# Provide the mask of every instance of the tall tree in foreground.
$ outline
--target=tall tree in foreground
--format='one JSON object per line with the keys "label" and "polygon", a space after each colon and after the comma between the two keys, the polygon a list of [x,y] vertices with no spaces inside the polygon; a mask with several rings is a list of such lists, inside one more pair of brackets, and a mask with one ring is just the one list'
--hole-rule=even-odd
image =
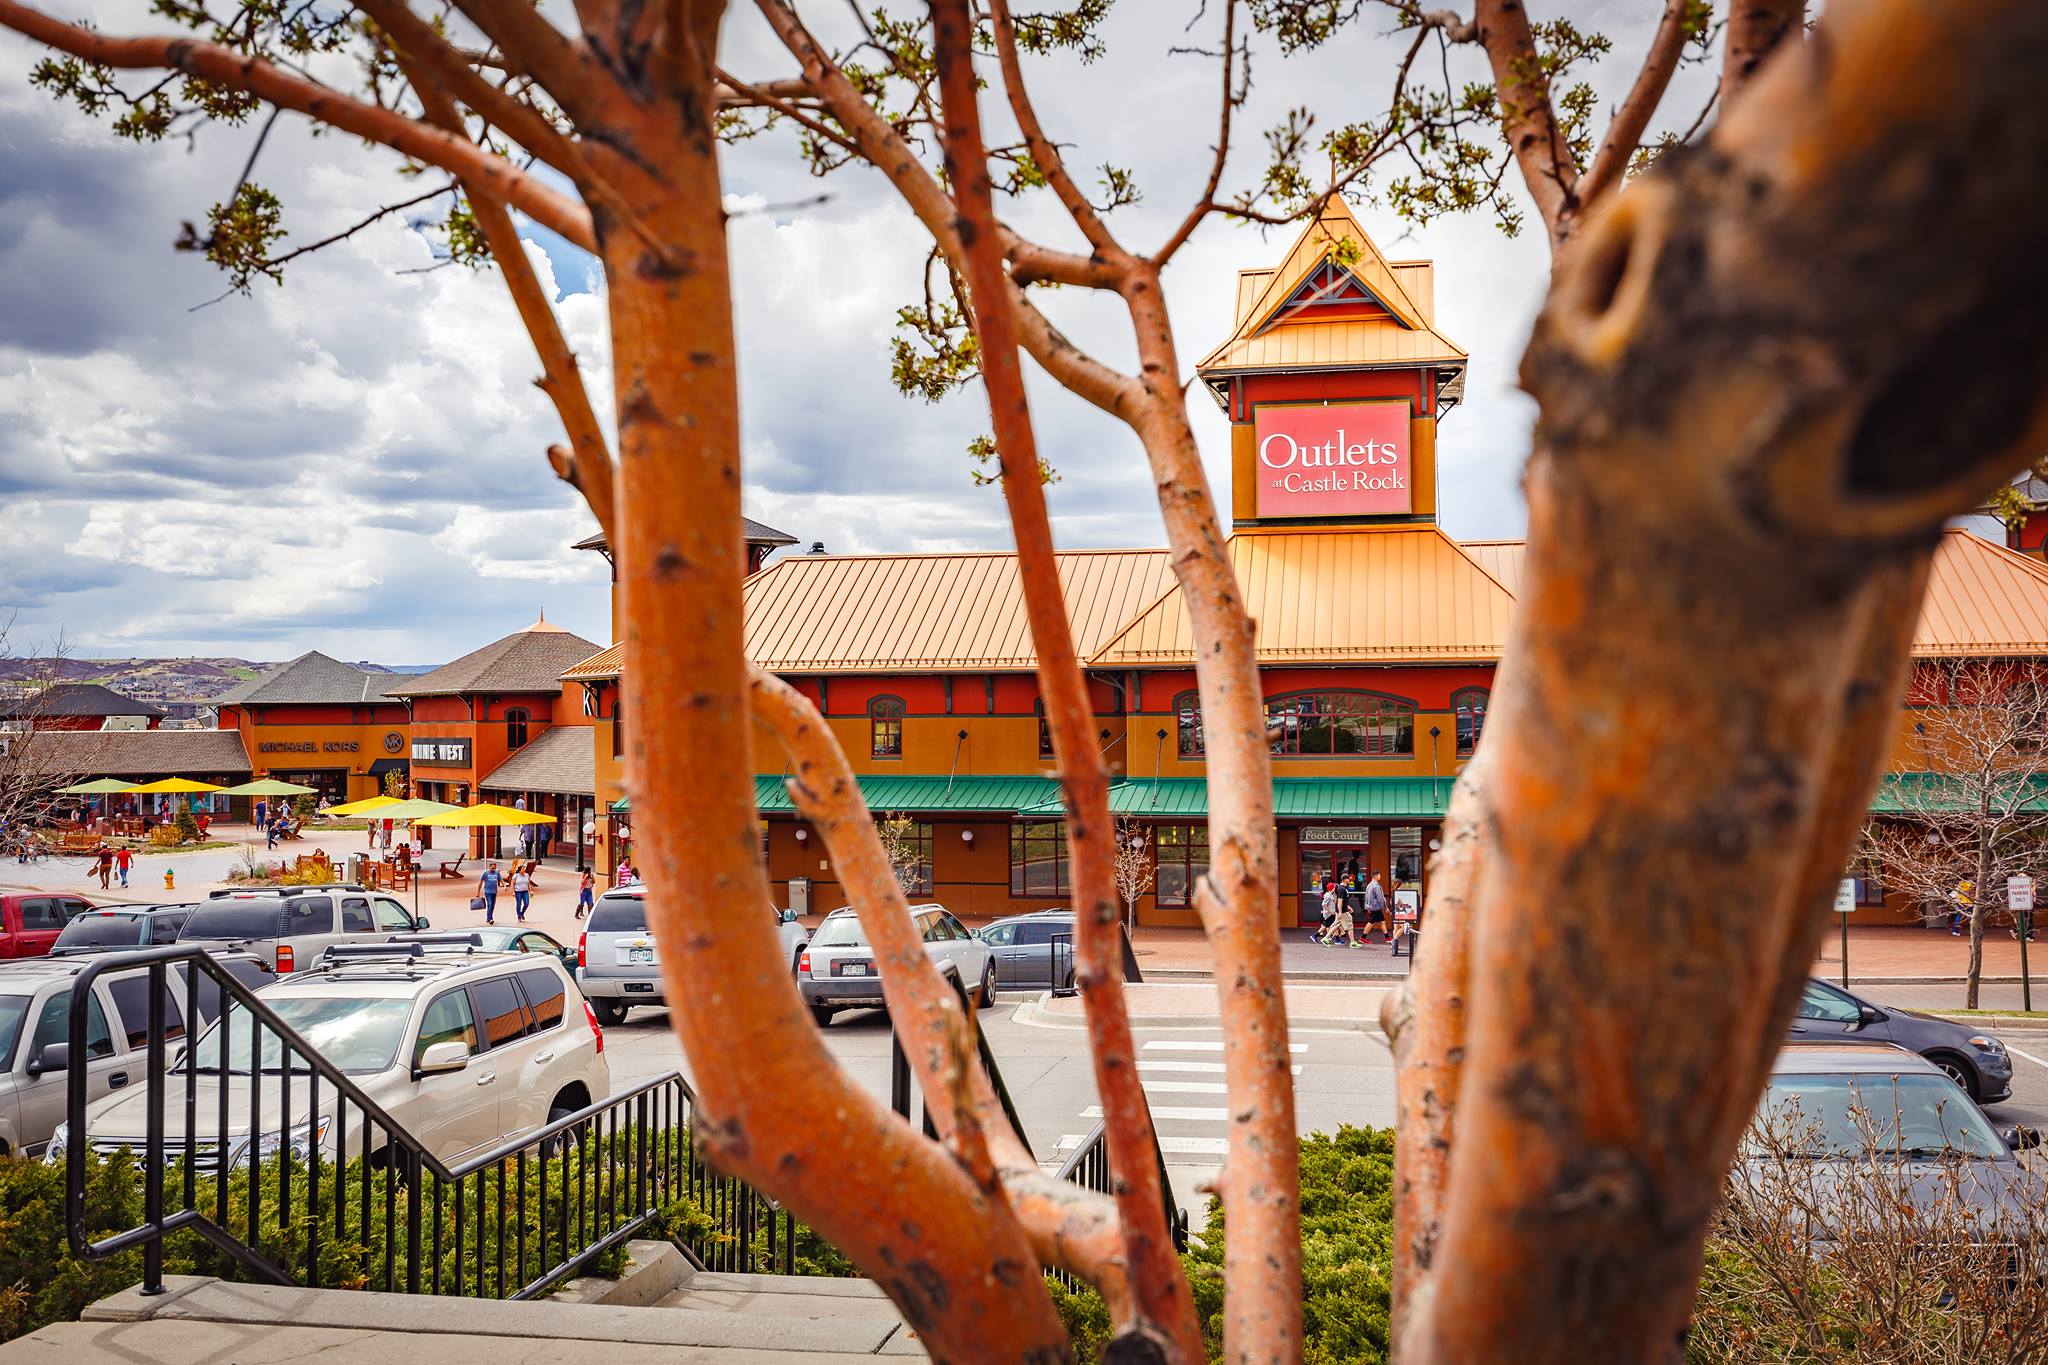
{"label": "tall tree in foreground", "polygon": [[1978,1008],[1984,933],[1994,923],[2011,923],[2006,881],[2013,875],[2048,875],[2042,857],[2048,850],[2048,686],[2033,667],[2004,660],[1950,660],[1918,666],[1908,697],[1916,704],[1914,745],[1919,772],[1894,781],[1891,787],[1896,814],[1868,822],[1864,835],[1865,852],[1876,862],[1885,889],[1917,904],[1961,911],[1969,939],[1964,1008]]}

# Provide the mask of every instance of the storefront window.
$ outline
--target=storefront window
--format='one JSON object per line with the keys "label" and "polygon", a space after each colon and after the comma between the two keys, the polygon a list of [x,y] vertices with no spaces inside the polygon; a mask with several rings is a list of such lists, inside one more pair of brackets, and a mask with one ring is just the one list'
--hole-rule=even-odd
{"label": "storefront window", "polygon": [[1049,723],[1046,717],[1044,700],[1035,701],[1035,708],[1037,719],[1038,745],[1038,756],[1042,759],[1052,759],[1055,754]]}
{"label": "storefront window", "polygon": [[869,704],[871,731],[871,756],[875,758],[902,758],[904,704],[902,700],[892,697],[878,697]]}
{"label": "storefront window", "polygon": [[1154,891],[1156,905],[1163,907],[1188,907],[1192,905],[1194,887],[1208,865],[1208,830],[1206,824],[1166,824],[1154,827],[1156,867]]}
{"label": "storefront window", "polygon": [[1419,886],[1422,874],[1423,832],[1419,827],[1395,827],[1389,831],[1390,854],[1392,863],[1392,880],[1394,888]]}
{"label": "storefront window", "polygon": [[1181,758],[1196,758],[1205,754],[1198,693],[1192,690],[1179,694],[1175,699],[1174,708],[1176,713],[1178,734],[1177,753]]}
{"label": "storefront window", "polygon": [[1484,724],[1488,701],[1488,691],[1480,688],[1467,688],[1454,693],[1451,699],[1455,716],[1457,757],[1469,757],[1475,752]]}
{"label": "storefront window", "polygon": [[1070,888],[1066,834],[1063,821],[1020,821],[1010,826],[1010,892],[1013,897],[1049,897],[1067,894]]}
{"label": "storefront window", "polygon": [[1409,701],[1367,693],[1323,692],[1297,694],[1268,702],[1268,730],[1274,755],[1350,755],[1373,756],[1413,755],[1415,706]]}
{"label": "storefront window", "polygon": [[505,711],[506,740],[508,749],[517,749],[523,747],[528,741],[530,714],[525,708],[512,708]]}
{"label": "storefront window", "polygon": [[929,896],[933,894],[933,827],[931,823],[900,816],[882,816],[877,818],[878,829],[900,885],[906,896]]}

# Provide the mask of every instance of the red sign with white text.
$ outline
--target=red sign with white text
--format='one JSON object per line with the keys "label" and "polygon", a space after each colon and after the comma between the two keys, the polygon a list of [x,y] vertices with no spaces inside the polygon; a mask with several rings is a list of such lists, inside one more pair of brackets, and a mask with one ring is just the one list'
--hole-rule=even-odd
{"label": "red sign with white text", "polygon": [[1409,403],[1404,400],[1359,402],[1323,406],[1262,405],[1254,409],[1256,512],[1258,518],[1399,515],[1413,510]]}

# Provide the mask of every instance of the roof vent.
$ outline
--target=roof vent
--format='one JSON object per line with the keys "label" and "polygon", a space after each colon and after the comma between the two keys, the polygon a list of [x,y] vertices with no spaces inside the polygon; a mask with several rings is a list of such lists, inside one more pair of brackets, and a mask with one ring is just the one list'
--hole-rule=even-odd
{"label": "roof vent", "polygon": [[810,555],[819,556],[824,556],[827,552],[822,541],[814,541],[807,553]]}

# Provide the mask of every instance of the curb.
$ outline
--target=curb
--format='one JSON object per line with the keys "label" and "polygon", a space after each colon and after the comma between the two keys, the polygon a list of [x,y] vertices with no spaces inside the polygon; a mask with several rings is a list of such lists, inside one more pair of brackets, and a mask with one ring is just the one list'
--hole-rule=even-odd
{"label": "curb", "polygon": [[[1328,984],[1390,984],[1405,981],[1410,976],[1408,972],[1376,971],[1344,972],[1282,969],[1282,981]],[[1155,983],[1214,982],[1214,972],[1192,968],[1144,968],[1144,984]]]}

